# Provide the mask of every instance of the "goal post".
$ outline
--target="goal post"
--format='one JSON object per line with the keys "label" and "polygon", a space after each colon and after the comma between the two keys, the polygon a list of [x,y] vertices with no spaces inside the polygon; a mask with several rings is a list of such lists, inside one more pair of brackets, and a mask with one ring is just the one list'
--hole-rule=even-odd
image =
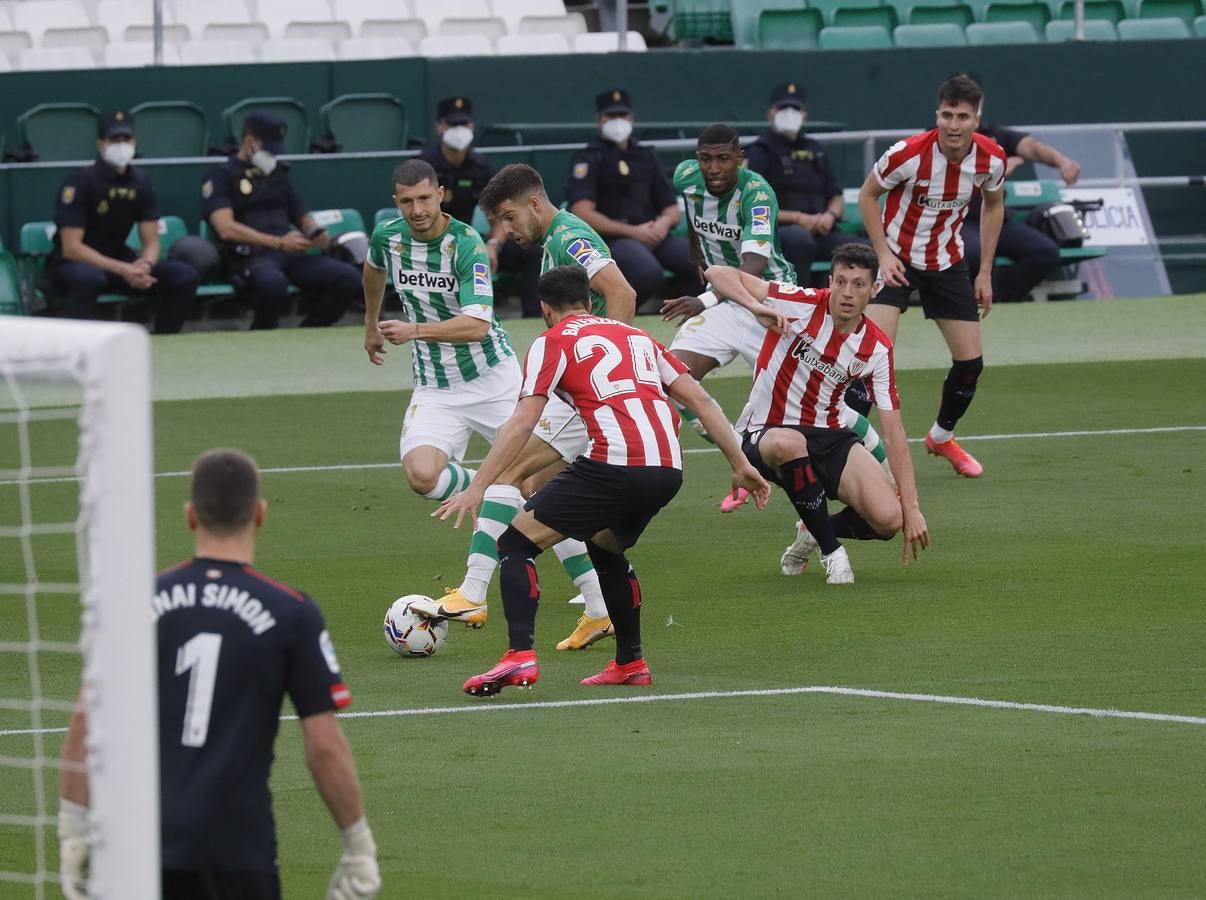
{"label": "goal post", "polygon": [[[80,603],[78,638],[83,659],[82,692],[88,719],[87,766],[90,792],[91,898],[158,898],[160,845],[155,643],[149,601],[154,589],[154,526],[150,394],[150,340],[139,326],[4,317],[0,322],[0,386],[5,391],[0,417],[7,432],[0,479],[20,509],[4,518],[5,552],[19,546],[20,556],[4,568],[3,582],[24,571],[24,582],[0,584],[0,601],[24,604],[28,614],[26,641],[4,641],[5,658],[21,652],[29,661],[31,698],[18,702],[5,698],[4,710],[29,709],[36,808],[33,816],[5,816],[5,822],[35,821],[33,879],[15,875],[11,880],[33,882],[41,898],[44,884],[58,882],[53,868],[57,799],[39,768],[53,769],[58,763],[42,737],[64,729],[43,727],[42,711],[56,712],[64,725],[63,702],[39,696],[38,657],[72,650],[69,642],[42,641],[37,616],[44,599]],[[29,438],[37,424],[74,418],[78,437],[73,468],[48,466],[35,457],[42,443]],[[38,538],[47,534],[75,535],[77,582],[48,584],[39,567]],[[40,482],[78,480],[78,500],[70,511],[55,510],[68,521],[46,521],[30,496]],[[13,755],[0,743],[0,757]]]}

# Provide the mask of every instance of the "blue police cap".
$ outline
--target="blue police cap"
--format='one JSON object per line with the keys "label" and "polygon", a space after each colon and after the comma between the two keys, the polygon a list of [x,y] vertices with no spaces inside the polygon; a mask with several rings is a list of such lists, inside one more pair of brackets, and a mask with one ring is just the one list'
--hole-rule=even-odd
{"label": "blue police cap", "polygon": [[806,98],[806,92],[804,86],[797,82],[787,82],[775,86],[772,90],[770,100],[772,106],[776,108],[791,107],[802,109]]}
{"label": "blue police cap", "polygon": [[283,118],[267,110],[261,109],[253,109],[246,116],[243,123],[243,130],[257,139],[262,145],[264,150],[275,155],[281,154],[285,152],[284,140],[287,129],[287,124]]}

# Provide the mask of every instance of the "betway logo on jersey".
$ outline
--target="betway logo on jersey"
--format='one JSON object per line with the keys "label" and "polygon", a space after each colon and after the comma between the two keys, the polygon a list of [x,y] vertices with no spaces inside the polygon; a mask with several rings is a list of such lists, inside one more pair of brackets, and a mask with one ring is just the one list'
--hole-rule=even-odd
{"label": "betway logo on jersey", "polygon": [[703,234],[731,241],[738,241],[741,236],[741,228],[737,225],[722,223],[715,220],[702,218],[696,214],[692,216],[692,226],[697,234]]}
{"label": "betway logo on jersey", "polygon": [[825,362],[810,351],[811,337],[805,335],[808,339],[799,341],[792,350],[792,354],[810,368],[824,375],[832,377],[840,382],[846,378],[846,373],[833,364]]}
{"label": "betway logo on jersey", "polygon": [[395,287],[399,289],[407,289],[419,291],[432,291],[446,293],[452,293],[458,291],[459,283],[455,275],[448,273],[418,271],[398,270],[395,275]]}
{"label": "betway logo on jersey", "polygon": [[914,203],[922,207],[933,210],[951,210],[958,209],[967,204],[967,198],[956,198],[949,200],[945,200],[932,198],[925,194],[921,194],[914,197]]}

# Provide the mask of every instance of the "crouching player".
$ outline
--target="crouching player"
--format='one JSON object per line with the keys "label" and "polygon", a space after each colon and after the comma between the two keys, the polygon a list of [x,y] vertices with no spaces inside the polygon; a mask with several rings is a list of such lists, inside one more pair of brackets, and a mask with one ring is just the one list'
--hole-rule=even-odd
{"label": "crouching player", "polygon": [[[655,515],[675,496],[682,484],[682,454],[678,439],[678,416],[667,397],[690,408],[714,436],[733,470],[732,489],[746,488],[761,509],[769,499],[770,487],[746,459],[720,408],[688,373],[688,368],[646,333],[628,324],[591,314],[587,275],[579,266],[551,268],[539,279],[538,292],[548,329],[529,349],[519,403],[466,491],[449,498],[433,515],[445,519],[455,514],[457,527],[466,513],[475,515],[486,490],[520,453],[551,396],[555,394],[572,403],[589,431],[589,449],[528,500],[497,541],[503,606],[508,624],[510,649],[493,669],[465,681],[464,692],[477,696],[491,696],[507,686],[531,686],[540,676],[534,647],[534,627],[540,591],[534,559],[568,535],[586,542],[616,634],[616,658],[600,673],[582,681],[589,685],[650,685],[652,678],[642,653],[640,627],[641,589],[624,552],[635,544]],[[760,321],[774,323],[778,317],[764,307]]]}
{"label": "crouching player", "polygon": [[[819,549],[829,584],[853,583],[853,572],[841,539],[888,540],[904,529],[904,561],[931,543],[925,521],[920,510],[913,469],[900,414],[890,339],[863,313],[877,289],[878,260],[871,248],[850,244],[835,250],[828,289],[814,290],[776,282],[766,282],[731,267],[713,266],[706,271],[715,292],[756,312],[768,307],[788,320],[782,334],[768,332],[758,360],[750,399],[737,423],[746,456],[763,475],[783,487],[800,516],[797,537],[780,558],[783,574],[802,574],[813,551]],[[840,418],[842,393],[853,379],[863,379],[877,408],[889,463],[898,491],[852,430],[842,427]],[[830,517],[825,496],[842,501],[847,507]]]}

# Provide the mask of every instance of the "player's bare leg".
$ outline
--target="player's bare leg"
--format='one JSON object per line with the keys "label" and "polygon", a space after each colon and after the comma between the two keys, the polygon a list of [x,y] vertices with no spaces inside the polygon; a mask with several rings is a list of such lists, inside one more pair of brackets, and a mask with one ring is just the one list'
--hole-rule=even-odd
{"label": "player's bare leg", "polygon": [[926,449],[930,454],[940,456],[948,460],[957,473],[966,477],[980,477],[984,468],[954,440],[954,435],[957,422],[965,413],[973,399],[983,367],[982,333],[979,321],[936,319],[936,323],[946,342],[952,357],[952,364],[943,383],[941,403],[937,417],[925,440]]}
{"label": "player's bare leg", "polygon": [[[673,354],[685,364],[696,381],[701,381],[709,373],[721,365],[719,361],[707,355],[684,349],[673,350]],[[736,497],[726,491],[719,507],[722,512],[731,512],[748,502],[749,494],[743,489],[739,489]],[[684,407],[678,406],[680,416],[691,425],[698,434],[710,443],[714,443],[702,424],[692,412]]]}
{"label": "player's bare leg", "polygon": [[[873,456],[862,445],[855,445],[849,454],[839,482],[838,499],[848,507],[831,518],[836,535],[848,538],[890,540],[903,526],[903,515],[896,489]],[[851,509],[867,529],[857,525],[852,530],[847,523],[854,523],[854,516],[846,511]]]}
{"label": "player's bare leg", "polygon": [[407,452],[402,462],[407,483],[413,492],[429,499],[440,501],[467,487],[475,471],[465,468],[460,462],[450,459],[446,452],[434,446],[421,445]]}
{"label": "player's bare leg", "polygon": [[885,303],[870,303],[865,309],[864,314],[883,330],[889,339],[895,344],[899,321],[902,314],[901,310],[895,306]]}

